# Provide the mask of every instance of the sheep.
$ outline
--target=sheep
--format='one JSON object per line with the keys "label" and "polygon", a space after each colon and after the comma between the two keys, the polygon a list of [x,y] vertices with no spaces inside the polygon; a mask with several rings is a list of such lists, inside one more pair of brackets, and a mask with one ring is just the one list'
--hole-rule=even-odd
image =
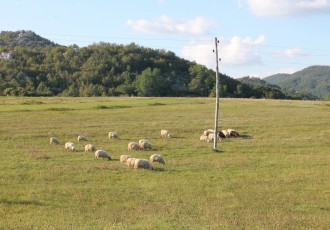
{"label": "sheep", "polygon": [[240,135],[236,130],[232,129],[227,129],[227,131],[230,137],[240,137]]}
{"label": "sheep", "polygon": [[211,133],[214,133],[214,130],[213,129],[209,129],[207,130],[206,130],[202,133],[206,136],[207,136]]}
{"label": "sheep", "polygon": [[93,152],[97,150],[95,146],[92,144],[88,144],[86,145],[85,146],[85,152]]}
{"label": "sheep", "polygon": [[128,151],[139,150],[140,148],[139,144],[138,144],[134,142],[130,142],[128,145]]}
{"label": "sheep", "polygon": [[67,150],[75,151],[75,144],[71,142],[66,142],[65,145],[65,150],[66,150],[69,151]]}
{"label": "sheep", "polygon": [[227,130],[222,130],[219,132],[219,136],[223,138],[228,138],[229,136],[229,132],[228,134]]}
{"label": "sheep", "polygon": [[[214,133],[210,133],[208,136],[208,140],[206,141],[210,142],[214,142],[215,138],[216,135]],[[217,136],[217,140],[221,141],[221,140],[220,136]]]}
{"label": "sheep", "polygon": [[131,155],[121,155],[120,157],[120,161],[121,163],[125,163],[129,158],[133,158],[132,157]]}
{"label": "sheep", "polygon": [[136,159],[134,162],[134,169],[142,168],[147,169],[151,169],[151,170],[153,169],[153,165],[146,159]]}
{"label": "sheep", "polygon": [[132,168],[134,167],[134,163],[136,159],[137,158],[130,157],[132,158],[128,158],[126,161],[126,166]]}
{"label": "sheep", "polygon": [[165,164],[165,161],[162,155],[156,154],[154,154],[150,156],[150,162],[152,163],[157,162],[163,164]]}
{"label": "sheep", "polygon": [[202,141],[206,141],[209,142],[209,140],[208,135],[204,135],[204,134],[200,136],[200,140]]}
{"label": "sheep", "polygon": [[161,130],[161,137],[164,138],[171,138],[171,133],[167,130]]}
{"label": "sheep", "polygon": [[107,152],[103,150],[99,150],[95,151],[95,159],[98,158],[108,158],[106,159],[111,160],[111,158]]}
{"label": "sheep", "polygon": [[109,140],[110,139],[119,139],[119,137],[118,133],[114,132],[112,132],[112,131],[108,133]]}
{"label": "sheep", "polygon": [[139,143],[140,149],[148,150],[146,149],[152,149],[152,145],[150,144],[148,140],[142,139],[140,141],[139,139]]}
{"label": "sheep", "polygon": [[50,140],[50,144],[59,144],[60,143],[58,139],[59,138],[53,137],[51,137]]}
{"label": "sheep", "polygon": [[77,138],[78,141],[84,140],[87,141],[87,137],[83,136],[84,135],[79,135]]}

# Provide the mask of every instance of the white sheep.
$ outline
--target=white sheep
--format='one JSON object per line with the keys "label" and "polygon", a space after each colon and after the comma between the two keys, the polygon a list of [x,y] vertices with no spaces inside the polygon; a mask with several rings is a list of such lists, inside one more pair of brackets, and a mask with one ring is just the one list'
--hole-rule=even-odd
{"label": "white sheep", "polygon": [[85,146],[85,152],[93,152],[97,150],[96,146],[92,144],[88,144],[86,145]]}
{"label": "white sheep", "polygon": [[204,135],[204,134],[200,136],[200,140],[202,141],[206,141],[209,142],[209,140],[208,135]]}
{"label": "white sheep", "polygon": [[131,155],[121,155],[120,157],[120,161],[121,163],[125,163],[129,158],[133,158],[132,157]]}
{"label": "white sheep", "polygon": [[152,163],[157,162],[163,164],[165,164],[165,161],[162,155],[158,154],[154,154],[150,156],[150,162]]}
{"label": "white sheep", "polygon": [[147,169],[151,169],[151,170],[153,169],[153,165],[146,159],[136,159],[134,162],[134,169],[142,168]]}
{"label": "white sheep", "polygon": [[51,137],[50,140],[50,144],[59,144],[60,143],[58,138],[54,137]]}
{"label": "white sheep", "polygon": [[139,144],[138,144],[134,142],[130,142],[129,144],[128,142],[128,151],[133,151],[141,149],[140,148]]}
{"label": "white sheep", "polygon": [[161,130],[161,137],[164,138],[171,138],[171,133],[167,130]]}
{"label": "white sheep", "polygon": [[132,158],[128,158],[126,161],[126,166],[132,168],[134,167],[134,165],[136,158],[130,157]]}
{"label": "white sheep", "polygon": [[118,133],[114,132],[112,132],[112,131],[108,133],[109,140],[110,139],[119,139],[119,137]]}
{"label": "white sheep", "polygon": [[79,135],[77,138],[78,141],[84,140],[87,141],[87,137],[82,135]]}
{"label": "white sheep", "polygon": [[240,135],[236,130],[232,129],[227,129],[227,131],[230,137],[240,137]]}
{"label": "white sheep", "polygon": [[108,158],[106,159],[111,160],[111,158],[107,152],[103,150],[98,150],[96,151],[95,152],[95,158]]}
{"label": "white sheep", "polygon": [[202,133],[206,136],[207,136],[211,133],[214,133],[214,130],[212,129],[208,129],[206,130]]}
{"label": "white sheep", "polygon": [[[216,135],[214,133],[210,133],[208,137],[207,143],[208,142],[212,142],[213,143],[216,137]],[[221,141],[220,135],[219,137],[217,134],[217,140],[220,141]]]}
{"label": "white sheep", "polygon": [[65,149],[68,150],[75,151],[75,144],[71,142],[66,142],[65,145]]}
{"label": "white sheep", "polygon": [[152,145],[151,144],[148,140],[142,139],[138,141],[140,142],[139,143],[140,149],[148,150],[146,149],[152,149]]}

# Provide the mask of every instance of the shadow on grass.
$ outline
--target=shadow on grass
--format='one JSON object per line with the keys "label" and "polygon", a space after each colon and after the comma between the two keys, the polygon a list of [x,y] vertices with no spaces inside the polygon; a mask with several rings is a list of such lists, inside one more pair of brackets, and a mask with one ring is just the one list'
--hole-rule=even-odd
{"label": "shadow on grass", "polygon": [[44,204],[38,201],[34,200],[28,201],[30,200],[13,200],[1,199],[0,202],[0,204],[15,205],[27,205],[40,206],[44,206]]}
{"label": "shadow on grass", "polygon": [[253,136],[249,135],[241,135],[240,137],[243,139],[253,139]]}

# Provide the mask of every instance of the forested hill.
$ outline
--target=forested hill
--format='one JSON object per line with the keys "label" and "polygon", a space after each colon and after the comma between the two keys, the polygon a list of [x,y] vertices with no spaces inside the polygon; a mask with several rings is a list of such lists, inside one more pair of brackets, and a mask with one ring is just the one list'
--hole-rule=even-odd
{"label": "forested hill", "polygon": [[312,66],[299,71],[292,74],[279,74],[270,76],[263,79],[267,82],[280,86],[283,91],[288,95],[296,95],[299,97],[310,99],[321,99],[326,97],[330,95],[330,66]]}
{"label": "forested hill", "polygon": [[[215,95],[215,72],[202,66],[178,57],[173,52],[142,47],[132,43],[128,45],[120,45],[100,42],[86,47],[80,47],[73,45],[67,47],[58,45],[37,35],[31,31],[19,31],[15,32],[0,32],[0,95],[39,96],[117,96],[121,95],[138,96],[199,96],[206,97]],[[220,74],[221,83],[220,92],[220,97],[257,97],[276,98],[276,94],[271,94],[267,91],[256,93],[250,86],[224,75]]]}
{"label": "forested hill", "polygon": [[12,49],[17,46],[32,47],[32,48],[39,47],[45,47],[54,46],[58,45],[54,43],[47,39],[43,38],[40,36],[31,31],[27,31],[21,30],[23,31],[10,32],[6,31],[2,31],[0,34],[0,46]]}

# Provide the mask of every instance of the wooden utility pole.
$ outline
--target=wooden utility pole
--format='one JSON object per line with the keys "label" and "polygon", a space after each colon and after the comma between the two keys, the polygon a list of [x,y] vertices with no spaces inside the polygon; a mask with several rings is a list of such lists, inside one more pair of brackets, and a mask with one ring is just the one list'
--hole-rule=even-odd
{"label": "wooden utility pole", "polygon": [[215,116],[214,133],[215,131],[214,145],[213,150],[216,151],[217,151],[218,133],[218,123],[219,105],[219,81],[218,60],[219,62],[218,55],[218,42],[219,42],[217,38],[215,36],[215,44],[216,62],[216,101]]}

